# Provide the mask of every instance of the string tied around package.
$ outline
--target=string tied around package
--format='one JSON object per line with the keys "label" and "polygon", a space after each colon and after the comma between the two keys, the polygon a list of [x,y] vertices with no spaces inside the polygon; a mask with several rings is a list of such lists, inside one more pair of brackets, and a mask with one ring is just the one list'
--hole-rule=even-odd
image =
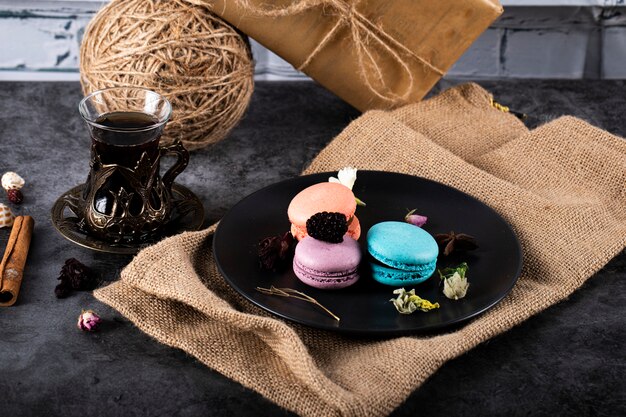
{"label": "string tied around package", "polygon": [[[388,34],[383,28],[375,24],[360,12],[357,7],[361,0],[356,0],[349,2],[345,0],[297,0],[284,7],[276,7],[267,5],[261,6],[254,5],[248,0],[235,0],[239,5],[254,15],[264,17],[284,17],[296,15],[317,8],[322,8],[326,14],[337,15],[337,21],[315,48],[296,69],[301,71],[307,68],[315,57],[325,48],[330,41],[336,38],[340,29],[347,28],[353,43],[358,62],[359,74],[369,91],[381,100],[390,103],[406,100],[412,91],[415,83],[415,78],[406,59],[410,59],[418,62],[425,67],[443,77],[444,71],[418,55]],[[405,90],[398,95],[387,86],[384,76],[372,50],[372,46],[376,46],[386,53],[399,67],[405,75],[408,81]],[[199,4],[206,3],[206,0],[185,0],[192,3]],[[376,82],[382,87],[377,87]]]}

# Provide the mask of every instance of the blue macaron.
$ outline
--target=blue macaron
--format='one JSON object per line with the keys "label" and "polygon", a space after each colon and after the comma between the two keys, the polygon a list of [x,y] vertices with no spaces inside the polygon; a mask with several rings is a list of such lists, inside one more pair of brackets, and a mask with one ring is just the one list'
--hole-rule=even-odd
{"label": "blue macaron", "polygon": [[421,228],[404,222],[389,221],[376,224],[369,229],[367,236],[367,248],[373,259],[371,263],[372,276],[375,280],[383,284],[395,286],[414,285],[422,282],[429,278],[435,271],[437,258],[439,251],[438,246],[434,238]]}

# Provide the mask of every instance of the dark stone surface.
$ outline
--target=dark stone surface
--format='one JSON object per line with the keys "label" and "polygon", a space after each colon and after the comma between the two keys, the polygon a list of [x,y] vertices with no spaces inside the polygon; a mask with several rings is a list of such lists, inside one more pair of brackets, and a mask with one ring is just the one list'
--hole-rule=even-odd
{"label": "dark stone surface", "polygon": [[[232,416],[274,416],[291,415],[253,392],[209,369],[182,352],[156,343],[111,309],[97,302],[90,293],[81,292],[59,301],[53,292],[63,260],[72,256],[95,268],[106,280],[114,280],[131,258],[95,253],[70,244],[53,230],[48,213],[57,195],[86,179],[89,138],[75,108],[81,96],[78,83],[0,83],[0,171],[14,170],[26,177],[25,203],[16,211],[33,215],[37,223],[25,278],[17,306],[0,310],[0,416]],[[570,298],[444,366],[394,412],[393,416],[528,415],[626,415],[624,342],[626,283],[626,255],[620,254]],[[259,83],[247,117],[227,141],[193,154],[190,166],[178,180],[203,198],[209,223],[219,218],[228,208],[250,192],[274,182],[297,175],[324,145],[359,113],[312,83]],[[626,82],[533,81],[483,82],[499,102],[531,115],[527,123],[534,126],[568,113],[621,136],[626,136]],[[81,308],[94,308],[106,321],[100,333],[88,334],[77,331],[75,324]],[[4,247],[9,231],[1,229],[0,242]]]}

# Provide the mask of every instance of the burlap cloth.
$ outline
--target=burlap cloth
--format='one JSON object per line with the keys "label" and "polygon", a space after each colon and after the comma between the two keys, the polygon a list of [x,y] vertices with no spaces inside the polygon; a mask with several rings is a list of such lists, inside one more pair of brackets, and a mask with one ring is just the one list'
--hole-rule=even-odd
{"label": "burlap cloth", "polygon": [[357,340],[288,323],[262,312],[230,289],[218,272],[210,248],[215,225],[207,230],[175,236],[141,252],[121,274],[120,280],[95,292],[96,297],[121,312],[144,331],[162,343],[185,350],[211,368],[264,395],[273,402],[304,416],[381,416],[390,413],[444,363],[565,298],[626,246],[626,141],[571,117],[564,117],[529,132],[515,117],[491,108],[488,93],[476,85],[466,85],[449,90],[436,98],[391,112],[370,111],[349,125],[313,162],[305,173],[336,170],[348,164],[363,169],[395,171],[426,177],[463,190],[492,206],[512,224],[524,248],[524,270],[512,292],[497,306],[453,333],[424,337],[403,337],[386,340]]}

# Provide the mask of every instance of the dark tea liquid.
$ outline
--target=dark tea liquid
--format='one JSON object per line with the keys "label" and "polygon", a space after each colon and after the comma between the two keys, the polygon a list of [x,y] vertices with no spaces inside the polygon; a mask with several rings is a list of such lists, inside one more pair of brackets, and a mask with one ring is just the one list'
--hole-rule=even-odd
{"label": "dark tea liquid", "polygon": [[[159,156],[159,139],[162,133],[163,127],[158,125],[159,121],[155,116],[141,112],[129,112],[113,112],[104,114],[94,121],[103,127],[90,126],[93,146],[92,150],[99,158],[103,165],[114,164],[123,166],[134,170],[145,152],[151,165],[157,161]],[[123,176],[116,171],[105,183],[101,188],[96,191],[95,207],[98,212],[110,215],[121,215],[119,206],[116,213],[113,213],[114,196],[123,188],[130,194],[134,192],[133,188]],[[141,212],[143,204],[136,191],[130,200],[129,208],[132,215],[137,215]],[[150,178],[142,178],[144,185]]]}
{"label": "dark tea liquid", "polygon": [[118,164],[132,168],[144,151],[148,151],[151,156],[158,151],[158,140],[162,132],[162,127],[156,127],[158,120],[155,116],[140,112],[114,112],[104,114],[96,119],[96,123],[106,128],[91,127],[91,134],[98,154],[104,164]]}

